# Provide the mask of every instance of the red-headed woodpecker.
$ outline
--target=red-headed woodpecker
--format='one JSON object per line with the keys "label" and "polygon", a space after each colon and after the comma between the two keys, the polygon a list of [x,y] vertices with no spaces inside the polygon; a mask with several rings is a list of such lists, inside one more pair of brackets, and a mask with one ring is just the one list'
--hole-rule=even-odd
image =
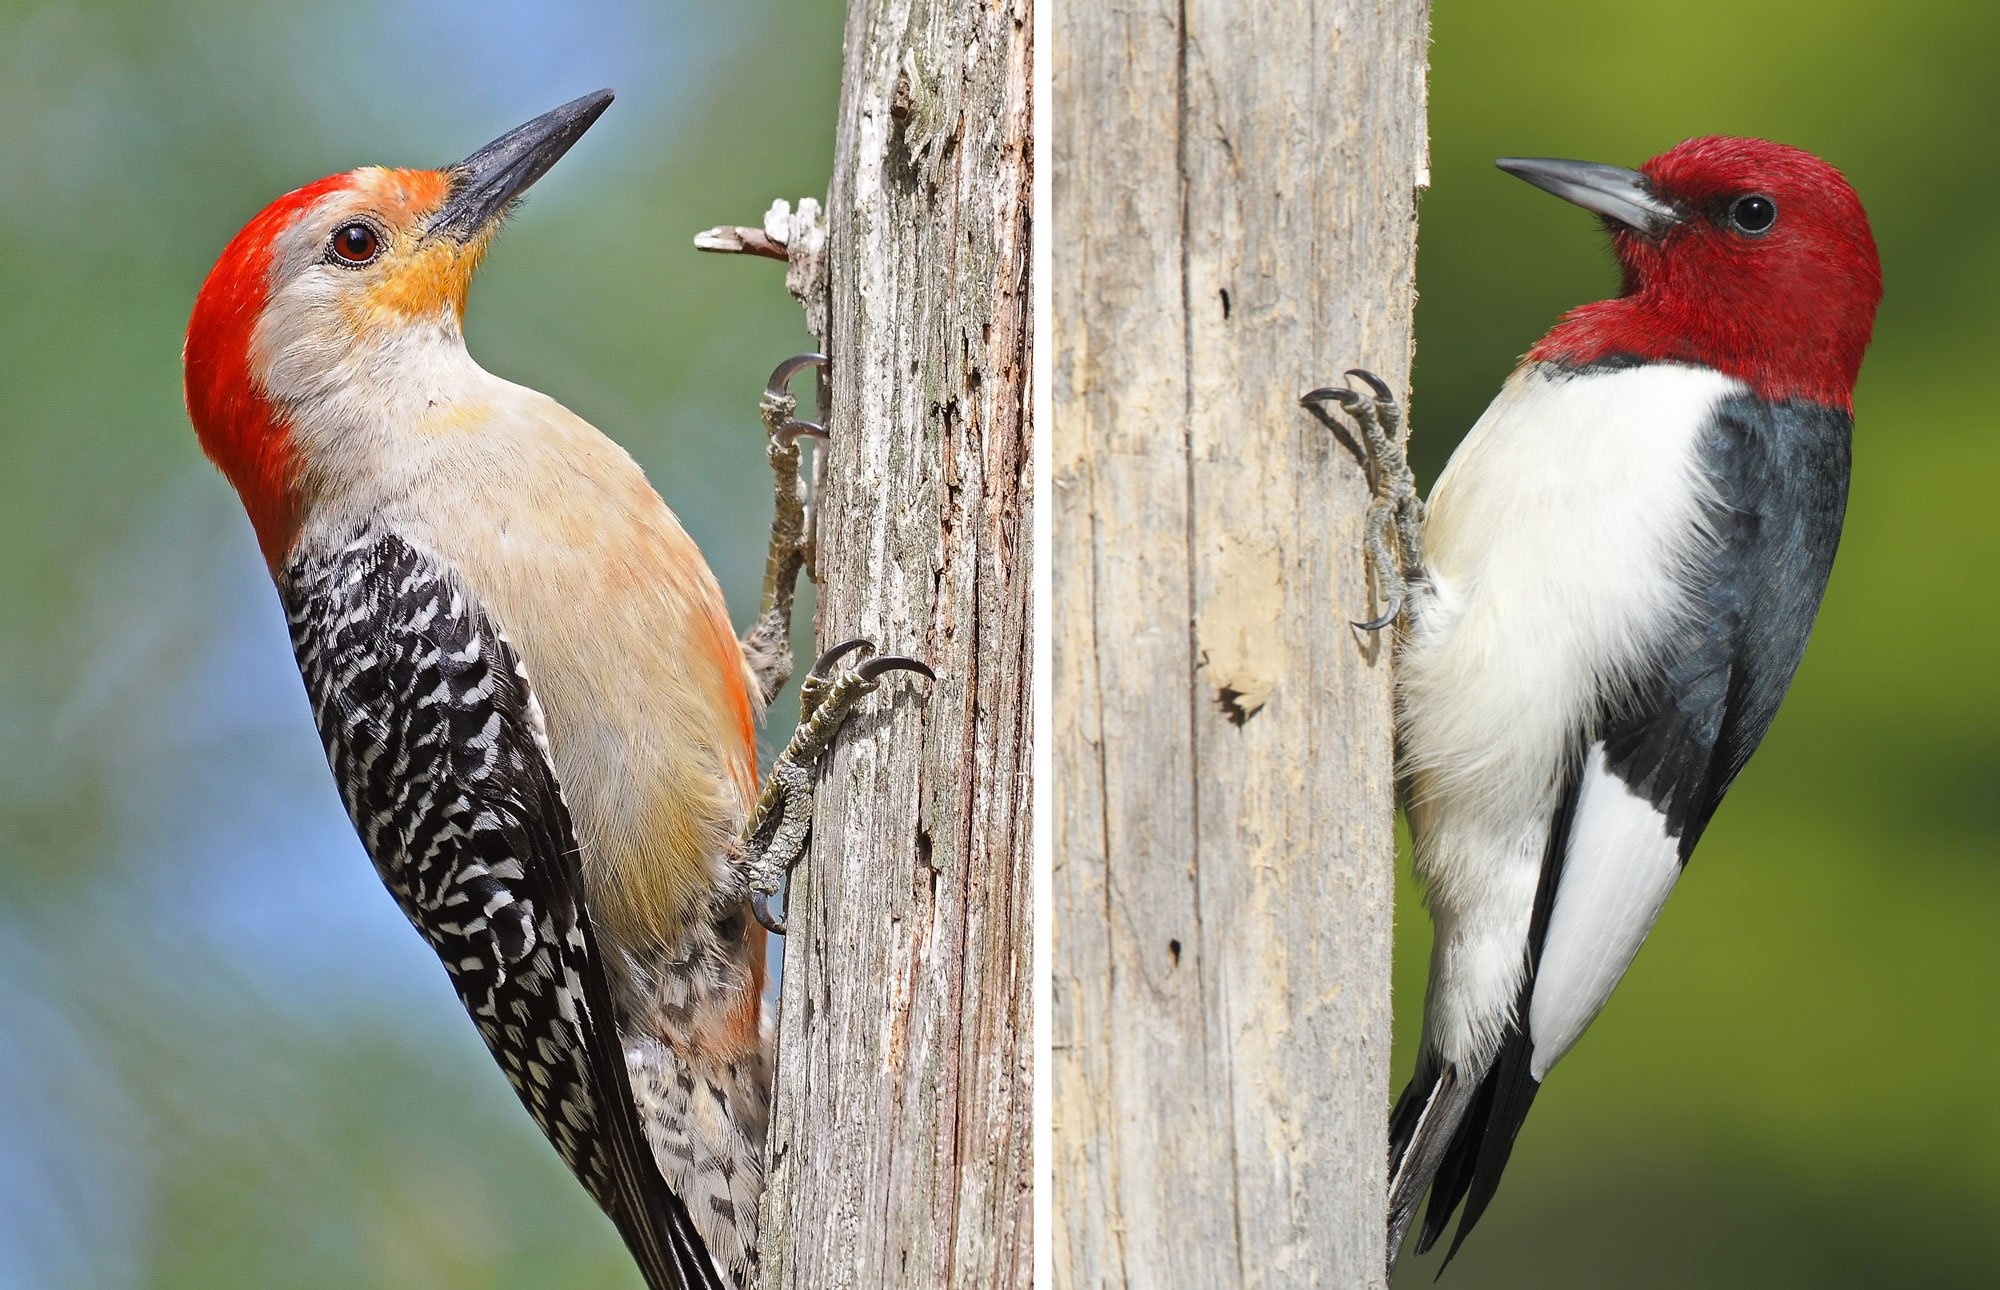
{"label": "red-headed woodpecker", "polygon": [[1416,504],[1386,392],[1329,391],[1362,423],[1380,481],[1369,546],[1393,618],[1406,608],[1398,658],[1399,772],[1435,934],[1421,1056],[1391,1122],[1390,1261],[1426,1192],[1432,1196],[1417,1247],[1428,1251],[1462,1203],[1452,1254],[1492,1200],[1517,1133],[1546,1075],[1595,1017],[1636,954],[1724,794],[1769,727],[1807,643],[1841,532],[1849,471],[1852,395],[1882,289],[1876,251],[1860,200],[1833,166],[1796,149],[1753,139],[1688,140],[1635,171],[1572,161],[1506,158],[1500,168],[1604,218],[1624,275],[1619,296],[1573,310],[1534,348],[1454,454],[1425,507]]}

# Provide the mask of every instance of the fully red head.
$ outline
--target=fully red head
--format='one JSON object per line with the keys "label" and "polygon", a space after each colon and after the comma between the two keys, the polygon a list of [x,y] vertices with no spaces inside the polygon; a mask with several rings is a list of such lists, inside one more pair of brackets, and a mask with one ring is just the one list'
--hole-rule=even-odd
{"label": "fully red head", "polygon": [[1865,212],[1852,188],[1834,167],[1804,151],[1757,139],[1710,137],[1689,140],[1647,162],[1638,172],[1586,163],[1503,158],[1500,167],[1604,217],[1624,274],[1621,296],[1571,311],[1529,355],[1530,359],[1585,363],[1616,356],[1701,364],[1740,378],[1766,400],[1799,399],[1848,411],[1881,294],[1880,264]]}
{"label": "fully red head", "polygon": [[600,90],[529,122],[453,166],[432,170],[361,169],[323,179],[281,197],[258,214],[228,245],[198,293],[184,348],[184,390],[188,411],[203,449],[238,490],[268,562],[277,568],[289,548],[311,489],[309,437],[324,451],[352,420],[433,377],[441,353],[464,352],[460,326],[471,278],[508,209],[610,105],[611,92]]}

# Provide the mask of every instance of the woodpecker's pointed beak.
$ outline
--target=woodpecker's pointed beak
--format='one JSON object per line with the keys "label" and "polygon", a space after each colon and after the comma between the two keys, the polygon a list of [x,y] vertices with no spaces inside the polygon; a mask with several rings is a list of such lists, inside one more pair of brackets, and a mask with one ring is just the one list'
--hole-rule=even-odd
{"label": "woodpecker's pointed beak", "polygon": [[604,89],[578,98],[512,130],[446,170],[451,186],[450,194],[430,225],[429,233],[469,241],[484,230],[560,159],[611,104],[614,92]]}
{"label": "woodpecker's pointed beak", "polygon": [[1495,163],[1498,168],[1556,196],[1648,237],[1660,235],[1683,220],[1680,212],[1654,194],[1650,181],[1637,171],[1604,164],[1545,158],[1500,158]]}

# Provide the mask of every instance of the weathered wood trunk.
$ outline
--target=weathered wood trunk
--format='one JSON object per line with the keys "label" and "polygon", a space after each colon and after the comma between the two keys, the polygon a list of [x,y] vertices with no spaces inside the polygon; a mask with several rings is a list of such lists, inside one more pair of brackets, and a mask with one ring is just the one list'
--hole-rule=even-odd
{"label": "weathered wood trunk", "polygon": [[1028,1286],[1031,1266],[1030,657],[1030,36],[1029,0],[970,5],[947,0],[854,0],[849,9],[825,256],[833,438],[818,494],[819,641],[863,636],[936,667],[935,687],[898,674],[860,711],[823,774],[810,857],[791,884],[763,1252],[766,1288]]}
{"label": "weathered wood trunk", "polygon": [[1055,1264],[1059,1286],[1378,1286],[1382,1285],[1393,865],[1391,722],[1387,646],[1347,627],[1372,610],[1360,549],[1366,487],[1357,459],[1295,404],[1300,393],[1363,365],[1402,388],[1410,365],[1416,191],[1425,183],[1426,4],[1359,0],[1060,0],[1053,25],[1053,511]]}

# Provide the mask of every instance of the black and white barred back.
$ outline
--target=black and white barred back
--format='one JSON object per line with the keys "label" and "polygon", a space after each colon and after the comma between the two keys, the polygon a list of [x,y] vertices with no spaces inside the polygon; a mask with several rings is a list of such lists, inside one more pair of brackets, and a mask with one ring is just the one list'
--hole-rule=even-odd
{"label": "black and white barred back", "polygon": [[572,1171],[618,1227],[653,1290],[722,1289],[722,1281],[682,1201],[664,1182],[639,1121],[605,972],[586,907],[575,836],[549,757],[542,715],[519,659],[505,637],[438,563],[378,526],[338,550],[296,558],[280,579],[295,651],[333,774],[361,840],[397,904],[434,949],[493,1055],[522,1101]]}

